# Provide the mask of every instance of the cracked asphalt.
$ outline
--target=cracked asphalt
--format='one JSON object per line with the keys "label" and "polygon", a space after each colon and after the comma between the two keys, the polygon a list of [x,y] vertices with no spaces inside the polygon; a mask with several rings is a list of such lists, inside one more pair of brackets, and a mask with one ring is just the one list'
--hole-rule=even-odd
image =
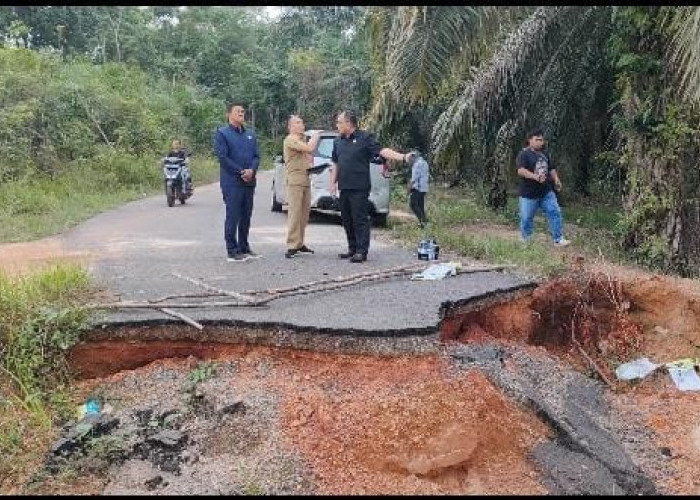
{"label": "cracked asphalt", "polygon": [[[313,216],[307,231],[307,244],[317,253],[285,259],[286,213],[275,213],[270,211],[272,172],[260,172],[249,240],[252,248],[261,258],[244,262],[227,262],[223,237],[224,204],[218,183],[195,187],[195,192],[186,205],[168,208],[163,195],[145,198],[96,216],[60,236],[62,246],[69,254],[86,256],[89,268],[100,284],[122,300],[147,300],[174,294],[204,291],[172,274],[177,273],[204,281],[219,288],[239,292],[285,286],[372,270],[419,263],[412,252],[374,239],[379,229],[373,228],[368,262],[356,264],[338,258],[337,254],[346,250],[345,236],[338,216]],[[365,283],[340,290],[274,300],[266,309],[239,308],[187,309],[187,316],[206,322],[230,322],[255,325],[268,324],[337,331],[429,333],[438,328],[440,305],[445,302],[459,302],[501,291],[508,291],[532,284],[528,278],[506,272],[484,272],[457,276],[434,282],[411,281],[406,277],[375,283]],[[97,324],[127,323],[171,318],[156,310],[119,310],[102,315]]]}

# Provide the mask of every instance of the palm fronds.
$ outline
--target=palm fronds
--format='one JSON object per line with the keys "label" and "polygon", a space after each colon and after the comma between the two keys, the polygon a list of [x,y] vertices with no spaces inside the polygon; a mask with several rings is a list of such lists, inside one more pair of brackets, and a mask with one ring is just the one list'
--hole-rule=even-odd
{"label": "palm fronds", "polygon": [[601,58],[602,45],[599,39],[602,30],[610,22],[606,7],[580,7],[560,6],[538,8],[508,38],[493,58],[480,68],[474,79],[467,84],[461,94],[438,119],[433,130],[432,140],[436,161],[447,161],[446,154],[454,154],[453,142],[458,141],[471,127],[478,127],[484,135],[495,137],[501,126],[509,120],[515,120],[518,128],[544,122],[557,126],[565,122],[567,105],[581,92],[581,84],[589,69],[589,63]]}
{"label": "palm fronds", "polygon": [[394,19],[387,46],[386,75],[390,89],[395,95],[408,103],[413,103],[427,98],[445,76],[453,57],[463,49],[477,29],[485,10],[477,7],[459,6],[399,7]]}
{"label": "palm fronds", "polygon": [[700,102],[700,7],[694,6],[675,7],[671,20],[671,27],[674,32],[672,55],[675,62],[675,66],[680,77],[684,97],[691,101],[696,103]]}

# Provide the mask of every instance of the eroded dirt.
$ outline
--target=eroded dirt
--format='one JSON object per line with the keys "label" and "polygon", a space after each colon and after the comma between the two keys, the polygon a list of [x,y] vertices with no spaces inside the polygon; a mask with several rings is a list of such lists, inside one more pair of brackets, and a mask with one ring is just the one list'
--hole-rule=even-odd
{"label": "eroded dirt", "polygon": [[69,263],[83,265],[89,265],[93,257],[87,252],[74,252],[66,250],[64,243],[58,237],[49,237],[40,240],[18,243],[0,244],[0,270],[9,276],[18,275],[37,270],[56,263]]}
{"label": "eroded dirt", "polygon": [[[596,266],[598,284],[587,291],[575,285],[577,280],[565,278],[544,283],[529,296],[453,315],[443,323],[441,338],[446,341],[476,344],[495,339],[507,345],[535,345],[543,347],[569,365],[596,378],[601,379],[571,342],[572,318],[575,332],[602,371],[615,385],[615,392],[611,392],[609,400],[622,419],[638,422],[655,432],[654,442],[668,460],[674,474],[659,473],[660,487],[677,494],[697,494],[700,490],[700,480],[696,473],[700,464],[700,447],[695,436],[700,433],[700,398],[696,392],[683,393],[676,388],[666,370],[661,370],[639,382],[621,382],[616,380],[613,369],[621,362],[645,355],[658,364],[682,358],[700,358],[700,285],[697,281],[660,276],[628,270],[615,275],[608,266]],[[575,317],[576,305],[583,296],[587,305],[588,317]],[[592,342],[584,343],[582,335],[587,329]]]}
{"label": "eroded dirt", "polygon": [[[188,453],[201,457],[193,464],[182,464],[181,476],[171,476],[132,460],[111,470],[111,480],[104,481],[105,492],[148,491],[147,480],[152,486],[156,473],[164,478],[154,490],[164,494],[208,492],[241,493],[248,487],[263,493],[287,492],[341,494],[412,494],[443,493],[546,494],[526,454],[552,432],[532,412],[507,399],[476,369],[461,374],[450,369],[444,358],[433,355],[390,358],[364,355],[337,355],[261,346],[233,346],[217,354],[216,365],[220,367],[209,381],[202,382],[202,394],[238,397],[247,410],[215,422],[201,409],[188,432],[193,447]],[[96,393],[119,411],[168,406],[184,412],[180,406],[187,377],[199,366],[194,358],[158,360],[141,369],[122,371],[106,378],[81,381],[79,385],[84,394]],[[73,492],[75,486],[69,483],[62,491],[52,479],[50,491]],[[215,478],[216,488],[201,481],[203,477]],[[244,473],[245,484],[233,480]],[[280,467],[263,466],[278,460]],[[42,492],[42,486],[35,485],[33,491]]]}
{"label": "eroded dirt", "polygon": [[[234,369],[216,375],[215,390],[249,401],[249,413],[223,421],[212,420],[193,431],[201,447],[196,449],[203,461],[185,465],[185,477],[156,481],[153,469],[136,462],[114,466],[109,476],[48,476],[32,487],[32,493],[86,493],[135,491],[167,493],[263,493],[288,492],[342,494],[422,494],[429,493],[486,494],[541,494],[547,492],[527,456],[535,446],[551,436],[551,431],[532,411],[510,401],[476,369],[460,375],[450,371],[438,355],[394,357],[316,353],[291,349],[181,340],[158,342],[100,341],[77,347],[73,354],[73,365],[86,377],[99,377],[77,383],[84,396],[96,391],[123,410],[171,403],[180,405],[187,376],[197,369],[197,359],[213,359]],[[603,285],[588,301],[587,315],[574,320],[576,334],[590,333],[588,349],[597,349],[598,360],[610,378],[616,362],[644,354],[656,362],[700,356],[700,285],[697,280],[683,280],[598,264],[586,268],[621,284],[612,300]],[[555,281],[543,284],[533,295],[456,315],[443,321],[442,341],[474,343],[494,340],[526,349],[537,345],[589,375],[596,376],[571,343],[571,320],[580,296],[570,283]],[[700,421],[700,396],[679,392],[664,371],[635,384],[619,384],[609,399],[619,417],[641,422],[654,432],[654,441],[674,473],[659,473],[659,485],[676,494],[700,494]],[[67,256],[56,241],[38,246],[20,244],[0,246],[0,265],[6,272],[21,273],[54,258],[86,259],[80,255]],[[241,483],[216,479],[228,477],[246,477]]]}

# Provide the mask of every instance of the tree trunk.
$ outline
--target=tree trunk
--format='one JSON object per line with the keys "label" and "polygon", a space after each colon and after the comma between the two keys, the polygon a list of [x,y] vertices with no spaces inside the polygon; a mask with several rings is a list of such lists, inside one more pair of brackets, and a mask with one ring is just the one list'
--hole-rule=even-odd
{"label": "tree trunk", "polygon": [[[698,158],[700,148],[692,130],[671,137],[628,131],[622,135],[625,143],[623,150],[627,158],[627,182],[624,204],[627,233],[625,243],[627,247],[649,264],[687,276],[700,276],[700,212],[698,206]],[[661,102],[658,116],[674,125],[687,122],[681,118],[669,115],[667,106],[663,102],[663,97],[658,97]],[[637,115],[636,105],[640,100],[634,96],[624,106],[625,117],[631,120]]]}
{"label": "tree trunk", "polygon": [[501,209],[505,209],[507,204],[507,176],[506,169],[513,163],[512,150],[511,146],[517,129],[516,122],[512,120],[508,120],[499,130],[496,139],[496,145],[494,155],[489,163],[490,169],[490,184],[487,201],[488,205],[495,210]]}
{"label": "tree trunk", "polygon": [[627,168],[624,204],[625,245],[644,263],[688,276],[700,276],[698,193],[700,189],[698,158],[700,151],[700,115],[681,100],[673,74],[676,70],[667,56],[670,39],[661,22],[663,14],[659,7],[629,7],[621,11],[619,31],[625,35],[626,43],[622,51],[644,60],[653,62],[642,69],[634,68],[620,70],[617,76],[617,85],[621,92],[622,115],[620,136],[622,140],[623,161]]}

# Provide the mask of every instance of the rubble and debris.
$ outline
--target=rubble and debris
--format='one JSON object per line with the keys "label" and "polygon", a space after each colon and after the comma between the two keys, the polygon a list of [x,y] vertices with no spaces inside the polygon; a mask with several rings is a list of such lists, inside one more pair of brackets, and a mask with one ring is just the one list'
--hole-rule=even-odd
{"label": "rubble and debris", "polygon": [[620,365],[616,368],[615,373],[618,379],[623,380],[629,380],[642,379],[653,372],[662,365],[652,363],[648,358],[644,357]]}
{"label": "rubble and debris", "polygon": [[659,368],[663,367],[667,369],[672,380],[678,389],[682,391],[695,391],[700,390],[700,378],[694,369],[699,363],[699,359],[686,358],[667,363],[657,364],[653,363],[648,358],[644,357],[618,366],[615,372],[618,378],[622,380],[631,380],[642,379],[652,373]]}

